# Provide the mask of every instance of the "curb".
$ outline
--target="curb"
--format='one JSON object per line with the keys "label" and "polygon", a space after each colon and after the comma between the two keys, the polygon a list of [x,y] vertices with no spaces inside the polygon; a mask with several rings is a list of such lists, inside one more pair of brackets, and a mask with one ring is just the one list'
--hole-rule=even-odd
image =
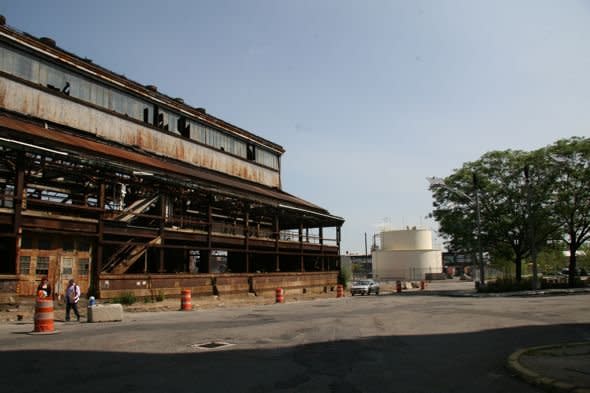
{"label": "curb", "polygon": [[530,369],[523,366],[520,362],[521,356],[536,351],[564,347],[571,347],[585,345],[590,345],[590,342],[577,342],[558,345],[548,345],[532,347],[518,350],[509,356],[507,362],[507,367],[516,373],[518,377],[529,383],[540,387],[550,392],[563,393],[590,393],[590,387],[585,387],[577,386],[567,382],[554,379],[544,376]]}

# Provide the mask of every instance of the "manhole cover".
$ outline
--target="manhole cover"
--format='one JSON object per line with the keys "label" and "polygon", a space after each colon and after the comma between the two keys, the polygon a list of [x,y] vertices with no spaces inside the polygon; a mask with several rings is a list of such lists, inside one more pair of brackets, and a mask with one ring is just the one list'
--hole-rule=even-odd
{"label": "manhole cover", "polygon": [[218,349],[220,348],[235,345],[227,342],[213,341],[215,342],[211,342],[196,344],[190,346],[196,349]]}

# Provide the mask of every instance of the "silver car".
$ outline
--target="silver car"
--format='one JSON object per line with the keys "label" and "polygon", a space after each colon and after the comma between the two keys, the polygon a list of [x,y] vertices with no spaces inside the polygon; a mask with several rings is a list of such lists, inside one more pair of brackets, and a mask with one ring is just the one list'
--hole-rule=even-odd
{"label": "silver car", "polygon": [[352,297],[357,294],[366,295],[370,295],[372,294],[379,295],[379,284],[373,280],[369,279],[365,280],[362,280],[354,282],[350,289]]}

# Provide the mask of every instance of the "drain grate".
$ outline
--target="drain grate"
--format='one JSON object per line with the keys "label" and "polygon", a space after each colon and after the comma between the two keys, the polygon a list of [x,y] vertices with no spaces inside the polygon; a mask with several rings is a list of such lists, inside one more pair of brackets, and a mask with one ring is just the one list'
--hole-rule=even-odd
{"label": "drain grate", "polygon": [[218,349],[234,345],[230,343],[226,342],[216,341],[212,341],[214,342],[211,342],[196,344],[191,345],[192,348],[199,349],[209,349],[207,350]]}

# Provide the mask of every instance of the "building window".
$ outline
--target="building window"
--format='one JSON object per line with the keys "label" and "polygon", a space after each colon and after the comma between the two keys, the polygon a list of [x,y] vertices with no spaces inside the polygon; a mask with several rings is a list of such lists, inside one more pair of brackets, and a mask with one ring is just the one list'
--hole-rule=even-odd
{"label": "building window", "polygon": [[247,147],[247,159],[252,161],[256,160],[256,152],[255,145],[251,144],[248,144]]}
{"label": "building window", "polygon": [[35,273],[38,275],[47,275],[49,270],[49,257],[37,257],[37,264]]}
{"label": "building window", "polygon": [[78,275],[83,276],[87,276],[89,272],[89,259],[87,258],[80,258],[78,261]]}
{"label": "building window", "polygon": [[20,259],[20,264],[19,273],[22,274],[30,274],[31,257],[29,256],[21,256]]}
{"label": "building window", "polygon": [[73,265],[73,257],[63,257],[62,260],[62,274],[65,275],[72,275]]}

